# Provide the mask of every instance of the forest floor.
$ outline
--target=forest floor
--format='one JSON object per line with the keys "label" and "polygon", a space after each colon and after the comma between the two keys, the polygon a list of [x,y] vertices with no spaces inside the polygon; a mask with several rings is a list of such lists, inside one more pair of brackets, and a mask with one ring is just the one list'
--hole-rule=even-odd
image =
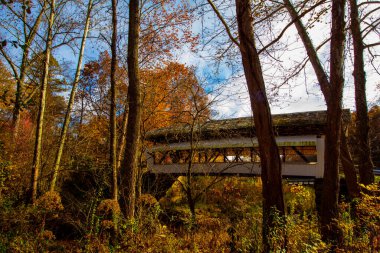
{"label": "forest floor", "polygon": [[[86,216],[76,216],[69,211],[69,207],[57,203],[56,195],[42,200],[36,209],[29,206],[13,205],[2,199],[0,213],[2,218],[0,222],[0,252],[262,252],[262,210],[261,181],[257,178],[243,178],[229,177],[208,189],[197,201],[195,220],[191,218],[186,196],[183,192],[179,182],[175,183],[165,196],[158,201],[151,195],[143,194],[139,200],[138,218],[133,221],[127,221],[117,216],[114,208],[110,202],[92,202],[93,208],[88,208]],[[279,252],[327,252],[331,245],[324,243],[319,232],[314,190],[313,186],[291,185],[284,183],[284,194],[287,212],[286,221],[280,219],[271,233],[270,244]],[[343,234],[343,240],[337,252],[380,252],[380,196],[363,194],[361,198],[348,202],[342,198],[339,206],[340,214],[338,222]],[[195,178],[193,193],[204,191],[213,181],[212,177]],[[379,187],[377,183],[370,188],[374,192],[379,192]]]}

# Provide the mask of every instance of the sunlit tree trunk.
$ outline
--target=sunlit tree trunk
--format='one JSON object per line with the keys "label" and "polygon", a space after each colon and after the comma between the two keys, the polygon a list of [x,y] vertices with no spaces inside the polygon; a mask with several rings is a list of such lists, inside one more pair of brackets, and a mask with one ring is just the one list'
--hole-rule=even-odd
{"label": "sunlit tree trunk", "polygon": [[327,124],[325,133],[326,135],[325,158],[324,180],[322,197],[321,218],[321,227],[322,237],[327,241],[331,241],[334,243],[341,243],[342,236],[337,224],[338,212],[339,176],[340,139],[341,135],[342,111],[342,102],[344,82],[344,55],[345,33],[345,0],[332,0],[331,42],[330,59],[330,99],[327,100]]}
{"label": "sunlit tree trunk", "polygon": [[41,86],[40,89],[40,95],[39,108],[37,120],[36,136],[35,143],[33,160],[31,182],[31,192],[30,201],[34,204],[36,200],[37,196],[38,181],[40,170],[41,160],[42,140],[43,130],[44,116],[46,100],[46,94],[48,82],[50,61],[52,45],[52,29],[54,21],[55,13],[55,0],[52,0],[50,4],[50,13],[48,21],[48,27],[46,44],[44,61],[44,67]]}
{"label": "sunlit tree trunk", "polygon": [[124,198],[121,206],[124,210],[125,214],[128,219],[133,219],[135,211],[136,190],[137,161],[139,149],[140,128],[141,110],[141,90],[139,78],[138,51],[139,44],[140,14],[139,0],[131,0],[129,4],[129,23],[128,46],[128,69],[129,85],[128,89],[129,107],[126,143],[126,149],[124,161],[122,167],[122,173],[121,177],[123,178],[122,184],[124,194],[123,195]]}
{"label": "sunlit tree trunk", "polygon": [[266,94],[265,85],[262,73],[261,65],[255,44],[253,30],[251,4],[249,0],[236,0],[236,7],[238,30],[241,52],[245,76],[248,88],[254,120],[256,135],[258,139],[260,153],[261,173],[263,188],[263,239],[264,251],[268,253],[271,249],[268,240],[270,236],[269,232],[273,224],[273,212],[278,211],[281,218],[285,213],[282,187],[281,162],[277,145],[275,139],[270,109]]}
{"label": "sunlit tree trunk", "polygon": [[364,66],[364,46],[360,28],[360,24],[358,8],[356,0],[349,0],[350,6],[351,31],[352,35],[354,52],[354,72],[353,72],[355,88],[356,121],[356,138],[358,149],[358,161],[360,178],[360,182],[366,185],[373,183],[374,181],[373,167],[374,167],[371,156],[371,152],[369,142],[369,121],[366,94],[366,80]]}
{"label": "sunlit tree trunk", "polygon": [[64,148],[66,140],[67,132],[69,126],[71,113],[75,98],[77,86],[79,81],[82,67],[83,56],[87,37],[88,34],[90,21],[91,17],[90,18],[92,7],[93,1],[89,0],[88,4],[87,13],[84,30],[78,60],[74,81],[72,85],[72,88],[64,120],[63,126],[61,131],[58,151],[57,151],[54,164],[53,175],[50,187],[50,191],[54,191],[56,184],[57,179],[60,166],[60,163]]}
{"label": "sunlit tree trunk", "polygon": [[111,83],[111,93],[110,116],[110,159],[109,161],[112,172],[112,198],[117,201],[118,199],[118,183],[117,176],[118,178],[117,167],[117,136],[116,113],[116,79],[117,57],[117,0],[112,0],[112,28],[111,51],[112,55],[111,62],[111,71],[110,75]]}

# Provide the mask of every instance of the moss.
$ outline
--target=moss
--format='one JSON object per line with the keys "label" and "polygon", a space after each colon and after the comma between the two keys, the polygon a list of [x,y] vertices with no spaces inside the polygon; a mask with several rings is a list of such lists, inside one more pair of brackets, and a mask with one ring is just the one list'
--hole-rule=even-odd
{"label": "moss", "polygon": [[[292,113],[273,115],[272,118],[276,134],[281,136],[284,135],[300,135],[311,134],[319,135],[323,134],[326,123],[327,115],[327,111],[315,111],[311,112]],[[197,126],[194,131],[198,140],[230,137],[234,137],[238,136],[243,137],[255,137],[254,123],[252,117],[243,117],[243,118],[212,120]],[[170,127],[157,129],[147,133],[146,139],[153,142],[159,142],[163,143],[168,142],[185,141],[189,139],[191,130],[189,124],[184,124],[180,125],[175,125]],[[351,121],[350,110],[343,110],[343,119],[346,124]]]}

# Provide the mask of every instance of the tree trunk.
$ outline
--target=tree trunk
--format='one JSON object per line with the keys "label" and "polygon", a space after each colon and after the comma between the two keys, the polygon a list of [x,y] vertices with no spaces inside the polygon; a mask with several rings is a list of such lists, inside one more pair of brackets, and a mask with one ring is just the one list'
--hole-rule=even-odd
{"label": "tree trunk", "polygon": [[258,139],[260,153],[261,167],[261,174],[263,185],[263,245],[266,252],[270,251],[270,246],[268,240],[269,234],[269,230],[273,222],[271,213],[276,209],[282,217],[284,214],[284,204],[282,188],[281,162],[277,145],[275,140],[272,121],[269,104],[266,96],[265,85],[259,58],[255,44],[252,26],[252,17],[250,0],[236,0],[236,7],[238,30],[240,43],[240,47],[245,75],[247,83],[255,125],[256,135]]}
{"label": "tree trunk", "polygon": [[[47,6],[47,1],[45,1],[29,33],[30,34],[25,34],[25,44],[21,61],[19,76],[17,79],[16,88],[15,101],[15,105],[13,111],[12,119],[13,135],[14,145],[17,139],[19,131],[20,115],[23,105],[23,91],[26,73],[29,67],[28,58],[29,60],[30,47],[36,35]],[[24,26],[27,26],[27,14],[24,8],[23,16]],[[24,29],[25,32],[28,29]]]}
{"label": "tree trunk", "polygon": [[[338,196],[339,188],[338,163],[340,155],[340,148],[342,105],[343,86],[344,82],[343,75],[343,56],[345,36],[344,31],[344,10],[345,0],[333,0],[332,18],[330,72],[330,81],[319,60],[318,56],[309,36],[298,15],[292,4],[289,0],[284,0],[285,5],[291,17],[295,21],[295,25],[306,50],[315,72],[322,92],[325,98],[327,106],[327,122],[325,144],[325,159],[324,178],[322,198],[322,206],[320,210],[322,233],[324,240],[336,243],[341,240],[341,234],[334,220],[338,218]],[[352,167],[346,167],[345,170],[352,169]],[[353,170],[349,173],[356,173]]]}
{"label": "tree trunk", "polygon": [[195,204],[195,199],[193,198],[192,189],[192,188],[188,181],[187,184],[185,191],[187,198],[187,200],[190,212],[190,231],[194,231],[196,223],[196,219]]}
{"label": "tree trunk", "polygon": [[89,0],[86,19],[85,24],[84,31],[81,44],[77,66],[74,81],[72,87],[66,113],[65,116],[62,130],[60,136],[59,147],[56,154],[54,166],[53,175],[50,187],[50,191],[54,191],[56,184],[60,163],[64,148],[66,140],[67,132],[69,126],[71,113],[75,98],[77,86],[79,81],[80,76],[82,67],[83,56],[90,22],[90,16],[92,8],[92,0]]}
{"label": "tree trunk", "polygon": [[139,14],[139,0],[131,0],[129,7],[129,23],[128,46],[128,69],[129,85],[128,90],[129,106],[126,149],[124,162],[122,168],[122,178],[126,178],[122,184],[124,195],[122,206],[128,219],[133,219],[135,211],[136,186],[137,162],[139,147],[140,130],[141,110],[141,90],[139,78],[138,52],[139,40],[140,19]]}
{"label": "tree trunk", "polygon": [[344,81],[344,61],[345,23],[344,19],[345,9],[345,0],[332,0],[332,17],[330,63],[330,98],[327,102],[327,122],[326,131],[325,154],[324,185],[323,186],[321,216],[321,228],[322,236],[325,241],[331,241],[333,245],[341,243],[342,238],[342,234],[337,224],[338,212],[339,176],[340,139],[341,135],[342,109],[342,101]]}
{"label": "tree trunk", "polygon": [[118,199],[118,183],[117,176],[118,178],[117,167],[117,137],[116,114],[116,79],[117,57],[117,0],[112,0],[112,25],[113,31],[112,29],[111,51],[112,55],[111,62],[111,71],[110,75],[111,83],[111,94],[110,117],[110,159],[109,161],[112,172],[112,198],[117,201]]}
{"label": "tree trunk", "polygon": [[193,196],[193,189],[192,180],[193,178],[192,173],[194,157],[196,155],[194,143],[196,141],[195,138],[196,133],[194,132],[195,130],[196,119],[193,118],[192,123],[191,121],[190,144],[190,149],[189,158],[190,156],[189,162],[187,168],[186,179],[186,183],[183,187],[185,191],[189,208],[191,216],[190,218],[190,222],[191,222],[190,226],[191,232],[194,228],[196,221],[195,204],[195,200]]}
{"label": "tree trunk", "polygon": [[345,131],[342,130],[341,134],[341,138],[340,151],[341,151],[340,158],[343,169],[345,176],[347,186],[349,195],[352,199],[360,196],[360,190],[359,186],[357,182],[357,176],[352,158],[348,147],[346,133],[345,135]]}
{"label": "tree trunk", "polygon": [[121,164],[122,158],[123,160],[123,155],[125,152],[126,135],[128,119],[128,115],[129,109],[128,105],[129,101],[127,97],[126,102],[126,103],[124,107],[124,111],[122,125],[122,129],[120,138],[120,142],[118,152],[117,166],[117,170],[120,171]]}
{"label": "tree trunk", "polygon": [[43,73],[43,77],[40,89],[40,95],[39,108],[37,122],[36,135],[34,152],[32,169],[31,186],[31,193],[30,200],[33,205],[37,198],[38,179],[40,171],[41,161],[42,138],[43,132],[44,115],[46,100],[46,94],[48,82],[50,60],[52,44],[52,28],[54,20],[55,12],[55,0],[52,0],[50,7],[50,13],[48,23],[48,31],[46,44],[45,55],[45,60]]}
{"label": "tree trunk", "polygon": [[284,0],[284,4],[292,19],[299,35],[303,43],[309,59],[312,65],[320,86],[322,92],[325,98],[326,102],[328,101],[330,94],[329,87],[330,89],[330,84],[326,73],[320,61],[316,51],[310,38],[298,14],[290,0]]}
{"label": "tree trunk", "polygon": [[[21,94],[23,93],[24,79],[25,78],[20,76],[20,78],[17,82],[16,92],[15,97],[15,105],[13,111],[12,119],[13,137],[13,144],[16,145],[16,141],[18,136],[19,131],[20,117],[21,108],[22,102],[22,98]],[[25,55],[25,50],[24,53]],[[22,69],[21,70],[23,73]]]}
{"label": "tree trunk", "polygon": [[353,74],[354,78],[355,90],[356,120],[356,138],[358,149],[358,161],[360,178],[360,182],[366,185],[373,183],[374,179],[373,168],[374,166],[371,158],[371,154],[369,142],[369,121],[367,104],[366,93],[366,82],[364,66],[364,59],[363,55],[364,49],[363,40],[361,35],[360,24],[357,2],[356,0],[349,0],[350,6],[351,29],[353,42],[354,54],[354,69]]}

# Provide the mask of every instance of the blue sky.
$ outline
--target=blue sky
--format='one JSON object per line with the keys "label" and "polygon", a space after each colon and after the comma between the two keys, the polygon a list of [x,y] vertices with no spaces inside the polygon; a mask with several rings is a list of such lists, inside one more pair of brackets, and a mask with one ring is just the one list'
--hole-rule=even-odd
{"label": "blue sky", "polygon": [[[211,43],[211,47],[206,47],[196,53],[192,52],[185,47],[177,52],[177,60],[189,66],[195,66],[200,81],[206,84],[206,90],[214,89],[218,92],[210,93],[210,99],[217,99],[212,109],[218,112],[218,117],[228,118],[233,117],[247,116],[251,115],[250,105],[246,85],[241,66],[239,57],[236,57],[234,64],[229,64],[225,61],[221,61],[217,62],[210,57],[215,49]],[[285,85],[279,89],[275,97],[268,91],[268,96],[271,102],[271,108],[273,114],[304,111],[321,110],[326,109],[324,100],[317,83],[314,72],[309,64],[300,76],[290,81],[289,85]],[[298,40],[295,29],[289,29],[286,34],[288,35],[287,40],[293,40],[290,47],[279,55],[282,66],[289,67],[293,65],[305,57],[305,53],[302,45]],[[349,108],[355,111],[354,102],[354,97],[353,78],[351,74],[351,63],[347,54],[345,80],[346,78],[346,87],[344,91],[344,99],[343,104],[345,108]],[[380,77],[367,66],[367,93],[369,106],[379,103],[379,91],[376,86],[379,85]],[[268,90],[271,90],[272,85],[279,81],[278,72],[279,66],[275,66],[268,58],[263,58],[263,67]],[[315,45],[317,45],[327,37],[330,31],[328,24],[328,16],[324,22],[317,23],[315,27],[309,31]],[[97,59],[99,52],[104,50],[108,47],[90,38],[87,42],[85,61],[93,60]],[[76,58],[68,48],[62,47],[54,53],[60,58],[71,62],[72,69],[75,69]],[[328,69],[328,63],[329,47],[327,45],[319,51],[320,57]],[[201,29],[204,28],[204,21],[201,25],[201,20],[198,20],[193,27],[194,32],[202,33]],[[281,27],[286,24],[286,20],[278,25],[280,31]],[[212,20],[212,14],[205,18],[208,20]],[[376,37],[368,39],[376,41]],[[220,38],[218,43],[224,39]],[[221,32],[221,36],[226,35]],[[380,63],[375,63],[378,67]]]}
{"label": "blue sky", "polygon": [[[289,69],[297,63],[301,61],[306,55],[303,45],[298,38],[297,31],[292,27],[286,31],[285,36],[279,41],[288,46],[278,54],[278,58],[281,64],[278,64],[269,57],[262,56],[261,59],[268,91],[268,97],[271,103],[271,110],[273,114],[305,111],[322,110],[326,109],[325,102],[316,79],[314,71],[309,63],[298,77],[290,80],[289,85],[285,85],[278,89],[275,95],[271,92],[272,86],[281,83],[281,69]],[[215,44],[210,46],[200,53],[202,57],[190,52],[185,52],[180,59],[184,63],[190,65],[197,66],[198,74],[207,80],[209,85],[223,87],[222,91],[218,90],[218,95],[212,94],[209,96],[212,98],[218,97],[213,109],[219,112],[219,117],[231,117],[250,116],[251,112],[247,89],[239,57],[237,57],[234,68],[224,62],[218,64],[219,73],[213,77],[216,62],[212,60],[207,60],[207,54],[214,51]],[[367,61],[366,67],[367,81],[367,100],[370,107],[380,103],[379,89],[380,83],[379,75]],[[352,70],[352,62],[348,52],[346,56],[345,86],[344,93],[343,106],[355,111],[354,92]],[[315,23],[313,28],[309,29],[309,33],[315,46],[323,42],[330,35],[330,16],[326,15],[320,22]],[[318,51],[319,56],[326,69],[329,69],[328,61],[330,52],[329,43],[328,43]],[[272,29],[277,29],[279,32],[287,24],[288,20],[279,21]],[[194,31],[200,32],[206,23],[199,20],[194,25]],[[380,41],[376,34],[365,38],[365,42],[369,43],[375,41]],[[209,14],[205,19],[211,24],[213,14]],[[380,62],[375,60],[374,65],[380,70]],[[232,10],[228,10],[228,14],[224,15],[234,15]],[[372,50],[379,52],[380,46]],[[366,59],[370,58],[367,52]]]}

